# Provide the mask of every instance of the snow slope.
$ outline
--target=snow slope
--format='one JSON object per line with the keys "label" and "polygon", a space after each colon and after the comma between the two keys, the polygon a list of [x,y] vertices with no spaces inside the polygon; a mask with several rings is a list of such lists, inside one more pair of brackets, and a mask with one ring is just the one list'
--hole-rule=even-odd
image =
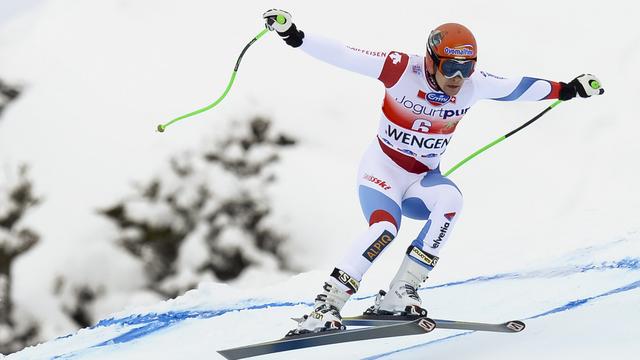
{"label": "snow slope", "polygon": [[[520,334],[483,333],[468,331],[441,330],[425,335],[333,345],[315,349],[304,349],[260,357],[264,359],[336,358],[341,359],[395,359],[509,359],[578,359],[626,358],[640,350],[639,331],[636,325],[640,312],[640,234],[633,234],[601,246],[584,248],[528,268],[521,268],[511,272],[490,274],[444,283],[432,283],[419,292],[433,317],[488,322],[523,319],[528,327]],[[178,359],[221,359],[216,350],[279,338],[295,325],[289,318],[309,311],[311,294],[308,284],[323,280],[324,272],[312,272],[298,275],[283,283],[259,289],[241,290],[223,284],[209,283],[172,300],[152,306],[115,314],[92,327],[10,355],[6,359]],[[375,290],[369,286],[344,308],[344,314],[356,314],[370,304]]]}

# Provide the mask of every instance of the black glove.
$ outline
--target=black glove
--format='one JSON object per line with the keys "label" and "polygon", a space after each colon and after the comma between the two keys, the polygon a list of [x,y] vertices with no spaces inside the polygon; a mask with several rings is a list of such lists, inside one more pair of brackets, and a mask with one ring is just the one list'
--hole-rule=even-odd
{"label": "black glove", "polygon": [[304,36],[303,32],[297,29],[295,24],[291,20],[291,15],[285,11],[276,9],[272,9],[265,12],[263,15],[265,22],[265,27],[271,31],[275,30],[284,40],[289,45],[293,47],[298,47],[302,44]]}
{"label": "black glove", "polygon": [[604,89],[601,85],[600,81],[593,75],[589,74],[582,74],[568,83],[569,84],[561,82],[561,88],[559,96],[559,99],[564,101],[572,99],[577,95],[583,98],[590,97],[594,95],[601,95],[604,93]]}

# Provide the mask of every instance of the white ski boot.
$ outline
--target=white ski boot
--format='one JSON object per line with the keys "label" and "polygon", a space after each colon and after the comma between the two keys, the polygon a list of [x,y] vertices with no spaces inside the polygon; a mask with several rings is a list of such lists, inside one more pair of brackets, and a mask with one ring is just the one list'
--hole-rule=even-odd
{"label": "white ski boot", "polygon": [[[390,286],[388,292],[380,291],[376,298],[374,306],[368,309],[364,314],[392,315],[413,316],[411,315],[426,316],[428,312],[422,308],[422,303],[417,291],[420,286],[428,277],[429,272],[437,261],[437,257],[428,254],[415,247],[411,246]],[[422,255],[418,261],[415,254]],[[431,261],[427,268],[427,261]]]}
{"label": "white ski boot", "polygon": [[309,333],[334,330],[343,330],[347,328],[342,323],[340,311],[352,294],[356,292],[359,285],[358,281],[352,278],[344,272],[336,268],[323,287],[323,292],[317,295],[315,302],[314,309],[310,314],[298,319],[293,319],[299,322],[297,328],[288,332],[285,336],[292,336]]}

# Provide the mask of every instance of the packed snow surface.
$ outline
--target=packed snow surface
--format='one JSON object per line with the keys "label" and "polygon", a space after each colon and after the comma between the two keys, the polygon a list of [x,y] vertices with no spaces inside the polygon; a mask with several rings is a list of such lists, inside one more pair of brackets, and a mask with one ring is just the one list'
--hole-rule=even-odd
{"label": "packed snow surface", "polygon": [[[524,320],[528,327],[519,334],[490,333],[437,329],[429,334],[324,346],[320,348],[296,350],[260,357],[266,359],[319,359],[323,358],[402,359],[446,358],[467,359],[578,359],[623,358],[640,350],[639,332],[634,320],[640,315],[640,233],[601,246],[585,248],[529,268],[516,269],[512,272],[489,274],[442,283],[431,283],[419,293],[433,318],[486,322],[500,322],[516,319]],[[6,359],[178,359],[205,359],[223,358],[215,351],[280,338],[296,324],[290,319],[309,312],[313,295],[309,284],[319,283],[326,275],[320,271],[301,274],[277,285],[254,289],[240,289],[217,283],[206,283],[178,298],[151,306],[117,314],[103,320],[94,326],[11,355]],[[343,310],[343,314],[357,314],[370,305],[376,290],[366,286]]]}

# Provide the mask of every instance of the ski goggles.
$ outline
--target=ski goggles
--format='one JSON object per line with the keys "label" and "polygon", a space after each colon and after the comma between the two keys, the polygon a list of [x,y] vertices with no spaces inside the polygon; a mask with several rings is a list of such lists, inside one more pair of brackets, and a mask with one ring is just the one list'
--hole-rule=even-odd
{"label": "ski goggles", "polygon": [[445,59],[441,59],[438,63],[438,68],[441,73],[447,78],[452,78],[457,76],[461,76],[463,78],[469,78],[474,71],[475,65],[476,60],[467,60]]}

